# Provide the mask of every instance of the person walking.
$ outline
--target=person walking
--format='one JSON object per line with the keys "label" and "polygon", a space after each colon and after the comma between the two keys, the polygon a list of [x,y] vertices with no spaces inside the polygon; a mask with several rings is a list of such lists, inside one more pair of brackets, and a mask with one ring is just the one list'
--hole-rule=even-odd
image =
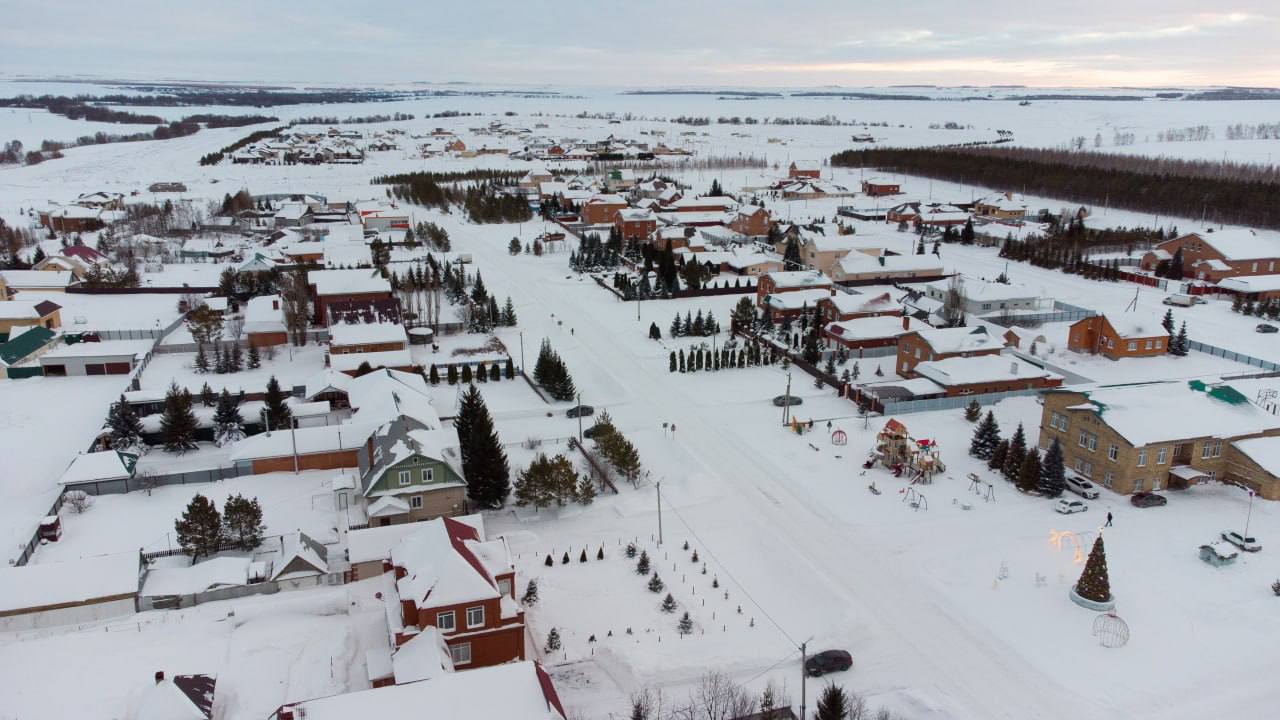
{"label": "person walking", "polygon": [[1106,517],[1106,521],[1104,527],[1112,527],[1113,523],[1112,513],[1109,510]]}

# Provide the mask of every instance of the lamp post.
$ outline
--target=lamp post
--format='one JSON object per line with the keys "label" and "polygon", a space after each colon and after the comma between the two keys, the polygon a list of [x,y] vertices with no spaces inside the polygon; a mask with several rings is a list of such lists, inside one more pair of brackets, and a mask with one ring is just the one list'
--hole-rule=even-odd
{"label": "lamp post", "polygon": [[1252,504],[1255,493],[1252,489],[1248,490],[1249,502],[1245,526],[1243,535],[1247,539],[1249,526],[1251,519]]}

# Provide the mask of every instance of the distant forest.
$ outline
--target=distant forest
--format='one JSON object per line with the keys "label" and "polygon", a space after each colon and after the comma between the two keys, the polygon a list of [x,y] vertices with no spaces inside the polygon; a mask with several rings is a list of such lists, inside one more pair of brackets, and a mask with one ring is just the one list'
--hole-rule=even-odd
{"label": "distant forest", "polygon": [[1207,222],[1236,224],[1259,228],[1280,228],[1280,208],[1274,200],[1280,195],[1280,167],[1175,159],[1050,149],[975,147],[846,150],[831,156],[831,166],[870,167],[912,175],[1018,191],[1076,203],[1114,207],[1178,217],[1204,217]]}

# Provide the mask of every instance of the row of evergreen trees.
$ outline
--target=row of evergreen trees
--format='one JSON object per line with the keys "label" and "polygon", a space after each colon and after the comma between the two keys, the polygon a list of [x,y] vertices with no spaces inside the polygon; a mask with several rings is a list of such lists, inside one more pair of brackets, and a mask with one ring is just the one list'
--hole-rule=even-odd
{"label": "row of evergreen trees", "polygon": [[[457,365],[449,365],[446,370],[446,382],[450,385],[455,385],[459,383],[468,384],[474,382],[498,382],[504,377],[509,380],[515,378],[515,371],[513,362],[509,357],[505,364],[505,369],[496,361],[489,364],[479,362],[473,371],[470,365],[463,365],[460,371]],[[432,364],[427,374],[428,381],[433,385],[438,385],[441,381],[440,371],[437,365]]]}
{"label": "row of evergreen trees", "polygon": [[[1008,480],[1015,483],[1020,491],[1054,497],[1060,496],[1065,489],[1065,472],[1063,452],[1060,444],[1055,437],[1042,461],[1039,449],[1034,446],[1028,447],[1024,428],[1020,422],[1011,439],[1003,439],[993,412],[989,410],[975,429],[969,452],[975,458],[986,460],[989,468],[1000,473]],[[980,412],[975,410],[976,400],[966,410],[966,418],[971,420]]]}
{"label": "row of evergreen trees", "polygon": [[783,362],[787,362],[786,356],[778,352],[775,346],[758,343],[748,343],[740,348],[733,345],[727,345],[714,352],[705,343],[689,348],[687,355],[683,348],[669,353],[669,373],[681,372],[717,371],[724,369],[754,367],[772,365],[781,358]]}
{"label": "row of evergreen trees", "polygon": [[684,336],[703,337],[719,334],[722,330],[712,311],[708,311],[705,317],[700,309],[695,316],[687,310],[683,320],[677,312],[672,322],[669,331],[671,337],[680,337]]}
{"label": "row of evergreen trees", "polygon": [[192,562],[201,555],[206,557],[223,550],[234,549],[249,552],[261,545],[265,529],[262,510],[257,498],[248,499],[239,494],[227,498],[221,515],[214,503],[201,494],[196,494],[189,503],[182,515],[174,524],[178,542],[185,552],[192,557]]}
{"label": "row of evergreen trees", "polygon": [[613,469],[634,485],[638,482],[642,467],[638,452],[634,446],[613,423],[608,411],[602,411],[594,426],[592,439],[598,452]]}
{"label": "row of evergreen trees", "polygon": [[214,346],[214,361],[211,365],[204,343],[198,343],[194,364],[197,372],[204,374],[212,371],[218,374],[236,373],[246,369],[257,369],[261,367],[261,358],[258,348],[255,344],[250,343],[246,361],[246,355],[237,341],[218,346]]}
{"label": "row of evergreen trees", "polygon": [[517,316],[510,295],[506,299],[505,305],[500,309],[495,296],[489,294],[481,276],[477,270],[469,297],[472,302],[469,323],[470,331],[483,333],[488,332],[495,326],[514,327],[517,323]]}
{"label": "row of evergreen trees", "polygon": [[463,194],[463,207],[472,222],[483,224],[502,223],[520,223],[532,219],[533,214],[526,200],[521,196],[504,192],[497,183],[483,183],[468,187]]}
{"label": "row of evergreen trees", "polygon": [[1247,299],[1242,295],[1233,295],[1232,306],[1232,311],[1243,315],[1274,320],[1280,319],[1280,299],[1264,299],[1255,301]]}
{"label": "row of evergreen trees", "polygon": [[573,501],[587,506],[592,503],[596,495],[596,488],[590,477],[585,474],[580,478],[572,462],[564,454],[558,454],[549,459],[545,453],[540,453],[528,466],[518,474],[515,489],[516,505],[523,507],[530,505],[536,508],[548,507],[553,503],[561,507]]}
{"label": "row of evergreen trees", "polygon": [[569,267],[578,272],[593,272],[612,269],[622,265],[622,246],[620,237],[611,231],[609,243],[603,242],[597,233],[587,233],[582,239],[577,250],[570,253],[569,260]]}
{"label": "row of evergreen trees", "polygon": [[417,241],[425,242],[442,252],[447,252],[451,250],[451,242],[448,232],[443,228],[432,222],[421,221],[416,224],[415,229],[406,231],[406,245],[412,239],[415,245]]}
{"label": "row of evergreen trees", "polygon": [[574,399],[577,393],[573,380],[563,360],[552,348],[548,339],[543,339],[534,370],[534,380],[554,399],[560,401],[570,401]]}
{"label": "row of evergreen trees", "polygon": [[[184,453],[197,447],[197,434],[200,424],[194,412],[195,399],[188,389],[178,387],[174,381],[167,390],[160,422],[160,441],[167,452]],[[244,395],[233,396],[224,388],[216,398],[206,382],[201,391],[201,404],[207,407],[216,407],[213,420],[215,444],[222,446],[242,439],[244,422],[239,410]],[[107,424],[113,449],[140,454],[147,450],[141,420],[122,395],[112,406],[108,414]],[[286,396],[273,376],[268,383],[264,399],[264,418],[269,428],[274,429],[289,426],[292,417]]]}

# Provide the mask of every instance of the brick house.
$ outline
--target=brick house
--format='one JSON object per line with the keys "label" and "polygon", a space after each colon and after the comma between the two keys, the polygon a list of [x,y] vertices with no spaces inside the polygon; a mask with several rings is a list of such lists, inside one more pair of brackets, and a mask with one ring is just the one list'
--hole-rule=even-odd
{"label": "brick house", "polygon": [[1022,221],[1025,217],[1027,208],[1026,203],[1021,196],[1011,192],[1003,192],[986,196],[976,201],[974,205],[974,214],[980,217],[993,219],[999,221]]}
{"label": "brick house", "polygon": [[915,375],[930,380],[944,389],[944,396],[955,396],[1059,387],[1062,383],[1063,376],[1017,359],[990,354],[967,357],[952,357],[940,360],[923,361],[915,365],[913,371]]}
{"label": "brick house", "polygon": [[360,467],[360,456],[369,457],[371,450],[371,438],[377,426],[363,423],[346,424],[277,430],[248,437],[236,443],[230,457],[242,474],[261,474],[275,472],[293,472],[296,466],[298,470],[327,470]]}
{"label": "brick house", "polygon": [[897,346],[901,335],[928,327],[924,323],[908,317],[884,316],[880,317],[867,317],[826,323],[823,328],[823,335],[844,348],[854,350]]}
{"label": "brick house", "polygon": [[823,321],[828,323],[846,321],[862,318],[883,316],[887,315],[898,316],[902,315],[902,307],[893,301],[889,293],[885,292],[877,295],[869,295],[838,293],[819,301],[818,308]]}
{"label": "brick house", "polygon": [[1102,355],[1113,360],[1129,357],[1146,357],[1161,356],[1167,353],[1168,333],[1158,320],[1146,316],[1134,317],[1127,313],[1115,316],[1097,315],[1077,321],[1069,327],[1068,349],[1075,352]]}
{"label": "brick house", "polygon": [[629,203],[620,195],[595,195],[582,205],[580,209],[580,216],[583,223],[591,225],[602,225],[612,223],[615,215],[618,211],[627,209]]}
{"label": "brick house", "polygon": [[1182,251],[1183,276],[1213,282],[1234,277],[1275,274],[1280,272],[1280,235],[1247,229],[1232,229],[1189,233],[1158,244],[1155,249],[1144,254],[1140,262],[1142,269],[1153,272],[1161,261],[1172,259],[1175,253]]}
{"label": "brick house", "polygon": [[635,240],[643,242],[647,240],[657,228],[657,217],[653,211],[648,209],[626,208],[614,212],[613,221],[624,241]]}
{"label": "brick house", "polygon": [[378,429],[373,436],[369,467],[363,473],[363,493],[368,505],[366,510],[371,525],[380,526],[429,520],[439,517],[460,515],[466,511],[466,487],[456,449],[457,437],[451,430],[426,429],[411,421],[396,420]]}
{"label": "brick house", "polygon": [[761,276],[757,285],[757,307],[763,307],[768,296],[807,290],[823,290],[825,295],[830,295],[833,287],[831,280],[819,272],[811,270],[771,272]]}
{"label": "brick house", "polygon": [[1234,292],[1249,301],[1271,300],[1280,298],[1280,274],[1226,278],[1219,282],[1219,287]]}
{"label": "brick house", "polygon": [[850,252],[839,259],[830,269],[830,276],[837,283],[850,285],[865,284],[878,284],[890,282],[914,282],[939,279],[946,275],[945,267],[937,257],[931,254],[921,255],[882,255],[874,256],[861,252]]}
{"label": "brick house", "polygon": [[703,196],[705,197],[682,198],[663,204],[665,211],[675,213],[726,213],[734,211],[738,206],[738,202],[729,196]]}
{"label": "brick house", "polygon": [[900,184],[885,178],[875,177],[862,181],[861,185],[863,193],[869,196],[876,197],[897,194],[901,193]]}
{"label": "brick house", "polygon": [[921,362],[999,354],[1003,348],[1001,340],[989,334],[985,327],[960,327],[914,331],[899,338],[896,365],[897,373],[904,378],[916,377],[915,368]]}
{"label": "brick house", "polygon": [[329,329],[329,351],[331,355],[380,352],[407,349],[407,337],[403,325],[388,323],[351,323],[341,322],[332,324]]}
{"label": "brick house", "polygon": [[749,237],[756,237],[765,236],[769,233],[770,217],[768,210],[756,205],[743,205],[735,213],[729,223],[729,227],[736,232]]}
{"label": "brick house", "polygon": [[88,232],[103,228],[105,224],[102,218],[102,209],[95,207],[87,207],[79,205],[67,205],[56,207],[40,212],[39,216],[40,224],[54,231],[65,233]]}
{"label": "brick house", "polygon": [[486,540],[482,529],[446,516],[418,524],[422,529],[404,538],[393,548],[384,568],[388,571],[384,600],[391,605],[387,614],[392,645],[399,648],[427,627],[435,627],[448,646],[455,669],[482,667],[524,660],[524,611],[516,600],[515,572],[505,538]]}
{"label": "brick house", "polygon": [[315,323],[322,325],[328,325],[330,321],[330,307],[336,304],[353,303],[374,303],[394,299],[389,282],[376,270],[360,269],[351,270],[319,270],[309,272],[307,279],[312,291],[312,298],[315,310]]}
{"label": "brick house", "polygon": [[1193,483],[1217,480],[1242,483],[1269,499],[1280,499],[1280,481],[1274,473],[1274,463],[1267,458],[1280,440],[1280,419],[1251,403],[1247,397],[1228,383],[1179,380],[1097,387],[1087,390],[1052,389],[1044,394],[1038,445],[1046,450],[1055,438],[1062,444],[1068,469],[1120,494],[1185,487]]}
{"label": "brick house", "polygon": [[821,166],[819,162],[815,161],[794,161],[790,163],[788,170],[788,177],[793,179],[802,178],[819,179],[821,174]]}

